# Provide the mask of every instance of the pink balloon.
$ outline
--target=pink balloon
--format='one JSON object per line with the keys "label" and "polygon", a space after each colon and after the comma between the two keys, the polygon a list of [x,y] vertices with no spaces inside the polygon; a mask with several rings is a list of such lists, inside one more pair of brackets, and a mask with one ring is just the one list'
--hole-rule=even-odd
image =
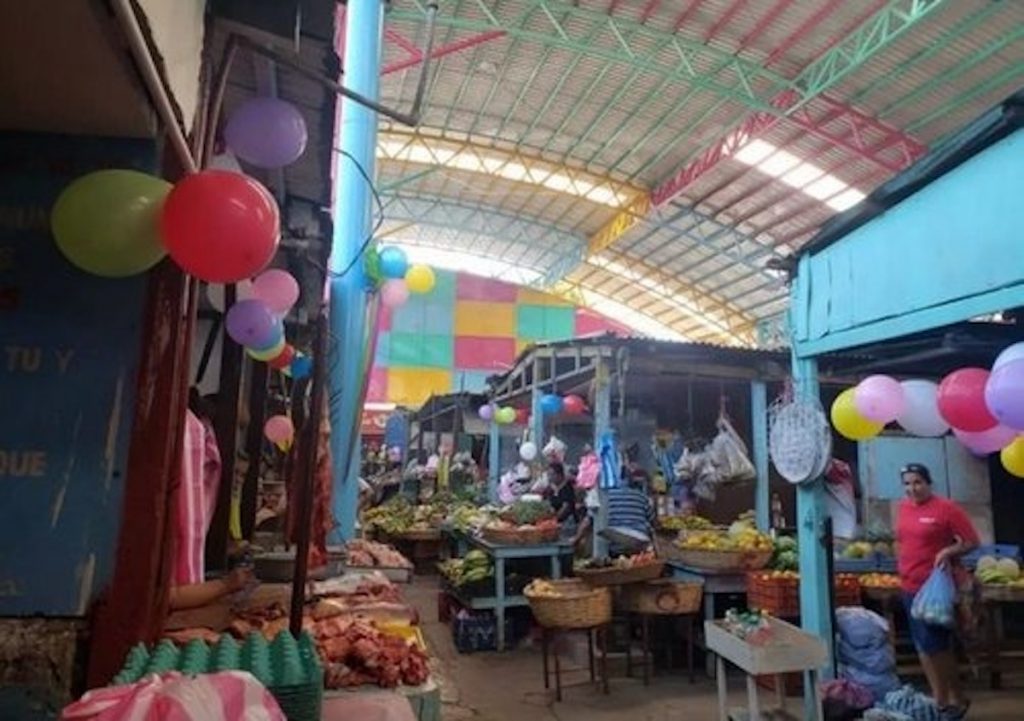
{"label": "pink balloon", "polygon": [[854,390],[854,404],[858,412],[865,418],[876,423],[888,423],[896,419],[903,411],[905,407],[905,399],[903,387],[897,380],[885,375],[873,375],[860,382]]}
{"label": "pink balloon", "polygon": [[397,307],[402,305],[409,299],[409,291],[404,280],[398,279],[391,279],[384,282],[381,286],[380,292],[381,296],[381,300],[387,307]]}
{"label": "pink balloon", "polygon": [[1015,440],[1018,431],[1001,425],[998,425],[990,429],[978,432],[972,432],[964,431],[954,428],[953,433],[961,443],[976,455],[987,455],[1001,450]]}
{"label": "pink balloon", "polygon": [[267,419],[264,426],[264,433],[265,437],[279,447],[286,451],[290,446],[294,438],[295,429],[292,421],[289,416],[283,415],[276,415]]}
{"label": "pink balloon", "polygon": [[285,316],[298,300],[300,292],[298,283],[290,273],[281,269],[270,269],[257,276],[252,283],[252,296],[263,301],[273,314],[280,316]]}

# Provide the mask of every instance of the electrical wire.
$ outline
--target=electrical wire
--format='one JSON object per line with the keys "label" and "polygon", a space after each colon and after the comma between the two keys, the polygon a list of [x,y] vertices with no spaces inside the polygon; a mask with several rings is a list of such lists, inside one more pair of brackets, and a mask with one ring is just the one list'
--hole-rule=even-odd
{"label": "electrical wire", "polygon": [[334,150],[351,161],[367,184],[374,198],[377,208],[377,217],[373,227],[346,267],[341,272],[325,271],[329,276],[335,278],[341,278],[347,275],[362,258],[366,250],[384,223],[384,208],[382,200],[374,182],[370,177],[363,165],[349,152],[336,146]]}

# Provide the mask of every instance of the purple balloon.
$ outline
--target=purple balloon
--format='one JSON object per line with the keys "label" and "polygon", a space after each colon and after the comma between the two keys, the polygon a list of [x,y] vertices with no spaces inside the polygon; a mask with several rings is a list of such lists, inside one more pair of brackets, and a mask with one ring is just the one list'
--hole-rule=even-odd
{"label": "purple balloon", "polygon": [[494,407],[490,404],[485,404],[478,409],[478,414],[481,419],[487,421],[492,420],[494,415]]}
{"label": "purple balloon", "polygon": [[1010,361],[995,368],[990,375],[985,387],[985,402],[992,415],[1003,425],[1018,431],[1024,430],[1024,359]]}
{"label": "purple balloon", "polygon": [[873,375],[860,382],[854,390],[854,404],[857,410],[864,418],[877,423],[888,423],[896,419],[903,411],[905,407],[904,389],[899,382],[889,376],[881,375]]}
{"label": "purple balloon", "polygon": [[229,336],[238,343],[244,346],[256,348],[267,347],[267,342],[272,339],[277,331],[279,322],[261,300],[243,300],[236,303],[229,309],[226,319],[226,327]]}
{"label": "purple balloon", "polygon": [[1017,437],[1017,431],[1002,425],[998,425],[990,429],[979,432],[968,432],[953,428],[954,436],[975,455],[987,455],[1001,450],[1012,442]]}
{"label": "purple balloon", "polygon": [[273,97],[257,97],[247,101],[233,112],[224,131],[224,137],[229,149],[242,159],[258,167],[271,169],[284,167],[298,159],[305,150],[308,138],[305,120],[299,110],[288,102]]}

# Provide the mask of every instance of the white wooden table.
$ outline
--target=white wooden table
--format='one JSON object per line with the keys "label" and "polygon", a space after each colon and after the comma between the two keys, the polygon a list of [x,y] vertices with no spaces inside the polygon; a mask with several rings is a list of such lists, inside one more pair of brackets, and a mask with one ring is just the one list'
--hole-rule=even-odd
{"label": "white wooden table", "polygon": [[[818,670],[827,663],[827,649],[822,641],[792,625],[778,619],[767,617],[771,630],[770,640],[761,645],[751,644],[726,630],[720,621],[705,621],[705,637],[708,650],[716,654],[719,721],[727,721],[731,718],[753,721],[788,718],[805,718],[809,721],[823,721],[822,703],[818,690]],[[810,678],[810,688],[804,692],[811,695],[811,714],[794,716],[786,713],[784,686],[778,677],[791,672],[807,672]],[[731,712],[727,707],[727,692],[726,661],[731,662],[745,672],[748,698],[748,709]],[[779,708],[769,711],[761,709],[756,676],[775,676]]]}

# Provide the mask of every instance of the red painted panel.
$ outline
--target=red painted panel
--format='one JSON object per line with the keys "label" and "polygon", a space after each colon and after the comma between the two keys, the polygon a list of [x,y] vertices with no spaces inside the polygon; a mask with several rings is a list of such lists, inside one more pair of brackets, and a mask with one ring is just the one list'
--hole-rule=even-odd
{"label": "red painted panel", "polygon": [[498,372],[507,368],[515,359],[516,351],[514,338],[498,338],[463,336],[455,338],[455,368],[462,369],[478,369]]}
{"label": "red painted panel", "polygon": [[612,332],[624,336],[632,335],[629,329],[622,325],[588,309],[579,308],[576,312],[575,325],[575,337],[585,337]]}
{"label": "red painted panel", "polygon": [[460,272],[457,276],[456,296],[457,300],[469,300],[495,302],[507,302],[514,303],[517,299],[517,286]]}

